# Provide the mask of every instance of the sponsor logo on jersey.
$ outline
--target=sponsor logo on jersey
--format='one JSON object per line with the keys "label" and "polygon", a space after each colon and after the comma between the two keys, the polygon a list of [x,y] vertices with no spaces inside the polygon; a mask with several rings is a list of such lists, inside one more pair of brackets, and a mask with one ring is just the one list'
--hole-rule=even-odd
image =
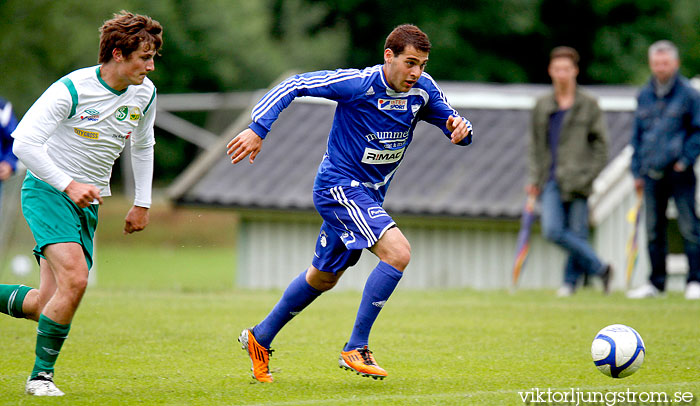
{"label": "sponsor logo on jersey", "polygon": [[397,150],[378,150],[369,148],[365,148],[364,154],[361,162],[368,164],[385,164],[392,163],[400,161],[406,148],[402,148]]}
{"label": "sponsor logo on jersey", "polygon": [[389,216],[383,208],[379,207],[371,207],[367,209],[368,214],[370,218],[376,218],[384,216]]}
{"label": "sponsor logo on jersey", "polygon": [[111,135],[112,137],[113,138],[121,140],[128,140],[132,132],[130,130],[126,135],[118,134],[113,134]]}
{"label": "sponsor logo on jersey", "polygon": [[126,119],[129,114],[129,111],[128,106],[121,106],[116,110],[115,115],[116,119],[120,121],[122,121]]}
{"label": "sponsor logo on jersey", "polygon": [[137,107],[135,107],[130,111],[129,118],[132,121],[136,121],[140,120],[141,116],[141,113],[139,108]]}
{"label": "sponsor logo on jersey", "polygon": [[81,121],[86,119],[89,121],[98,121],[99,119],[99,111],[95,109],[86,109],[80,117]]}
{"label": "sponsor logo on jersey", "polygon": [[81,130],[83,129],[74,128],[74,130],[75,134],[85,138],[91,139],[95,139],[95,140],[99,138],[99,132],[93,131]]}
{"label": "sponsor logo on jersey", "polygon": [[379,98],[378,101],[378,106],[380,110],[403,111],[407,111],[407,99],[383,99]]}
{"label": "sponsor logo on jersey", "polygon": [[406,143],[408,139],[409,133],[408,131],[379,131],[381,132],[371,133],[364,136],[367,141],[370,142],[377,140],[381,143],[383,148],[387,149],[396,150],[403,147]]}

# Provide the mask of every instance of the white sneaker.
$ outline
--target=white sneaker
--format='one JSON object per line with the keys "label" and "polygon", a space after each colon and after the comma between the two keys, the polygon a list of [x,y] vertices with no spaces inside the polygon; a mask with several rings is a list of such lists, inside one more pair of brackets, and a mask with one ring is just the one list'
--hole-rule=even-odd
{"label": "white sneaker", "polygon": [[648,283],[642,286],[627,292],[627,297],[631,299],[636,299],[651,298],[660,296],[661,294],[657,288],[653,285]]}
{"label": "white sneaker", "polygon": [[685,292],[685,298],[689,300],[700,300],[700,282],[694,281],[692,281],[687,284]]}
{"label": "white sneaker", "polygon": [[565,283],[557,290],[556,295],[558,297],[568,297],[572,296],[575,292],[574,287],[567,283]]}
{"label": "white sneaker", "polygon": [[33,379],[28,379],[26,385],[25,392],[30,395],[37,396],[63,396],[65,393],[57,388],[53,381],[53,373],[39,372],[37,377]]}

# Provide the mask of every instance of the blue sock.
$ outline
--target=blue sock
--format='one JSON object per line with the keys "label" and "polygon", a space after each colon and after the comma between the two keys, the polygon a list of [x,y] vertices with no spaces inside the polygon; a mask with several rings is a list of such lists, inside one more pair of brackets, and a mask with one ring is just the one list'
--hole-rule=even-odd
{"label": "blue sock", "polygon": [[253,334],[258,343],[268,349],[273,339],[285,324],[317,298],[322,292],[310,286],[306,280],[306,275],[307,271],[304,271],[289,284],[282,297],[265,319],[253,328]]}
{"label": "blue sock", "polygon": [[385,262],[380,262],[377,266],[370,274],[366,282],[356,319],[350,339],[343,350],[348,351],[366,346],[368,343],[369,334],[373,324],[382,308],[394,290],[404,273]]}

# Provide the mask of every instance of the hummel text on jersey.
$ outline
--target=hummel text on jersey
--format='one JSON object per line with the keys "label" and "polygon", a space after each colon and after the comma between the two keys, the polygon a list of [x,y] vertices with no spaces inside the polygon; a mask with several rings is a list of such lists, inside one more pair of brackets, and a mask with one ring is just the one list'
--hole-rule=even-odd
{"label": "hummel text on jersey", "polygon": [[369,148],[365,148],[364,154],[361,162],[368,164],[385,164],[392,163],[400,161],[406,148],[402,148],[397,150],[378,150]]}

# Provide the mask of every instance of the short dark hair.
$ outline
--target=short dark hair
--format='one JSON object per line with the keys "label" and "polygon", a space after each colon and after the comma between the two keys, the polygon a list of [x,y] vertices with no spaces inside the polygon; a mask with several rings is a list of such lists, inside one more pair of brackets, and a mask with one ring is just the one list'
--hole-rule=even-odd
{"label": "short dark hair", "polygon": [[158,53],[162,45],[162,27],[159,22],[154,20],[150,17],[129,12],[122,10],[110,20],[106,21],[100,29],[100,46],[98,62],[103,63],[109,62],[112,58],[112,53],[113,49],[120,49],[126,58],[133,52],[139,49],[141,43],[147,44],[148,49],[153,49]]}
{"label": "short dark hair", "polygon": [[393,29],[386,39],[384,49],[391,49],[395,55],[399,55],[404,51],[405,47],[411,45],[416,49],[424,52],[429,53],[431,48],[431,44],[426,34],[420,30],[417,26],[409,24],[402,24]]}
{"label": "short dark hair", "polygon": [[566,46],[558,46],[553,49],[550,54],[550,62],[557,58],[569,58],[574,64],[577,68],[579,63],[580,57],[578,53],[574,48]]}

